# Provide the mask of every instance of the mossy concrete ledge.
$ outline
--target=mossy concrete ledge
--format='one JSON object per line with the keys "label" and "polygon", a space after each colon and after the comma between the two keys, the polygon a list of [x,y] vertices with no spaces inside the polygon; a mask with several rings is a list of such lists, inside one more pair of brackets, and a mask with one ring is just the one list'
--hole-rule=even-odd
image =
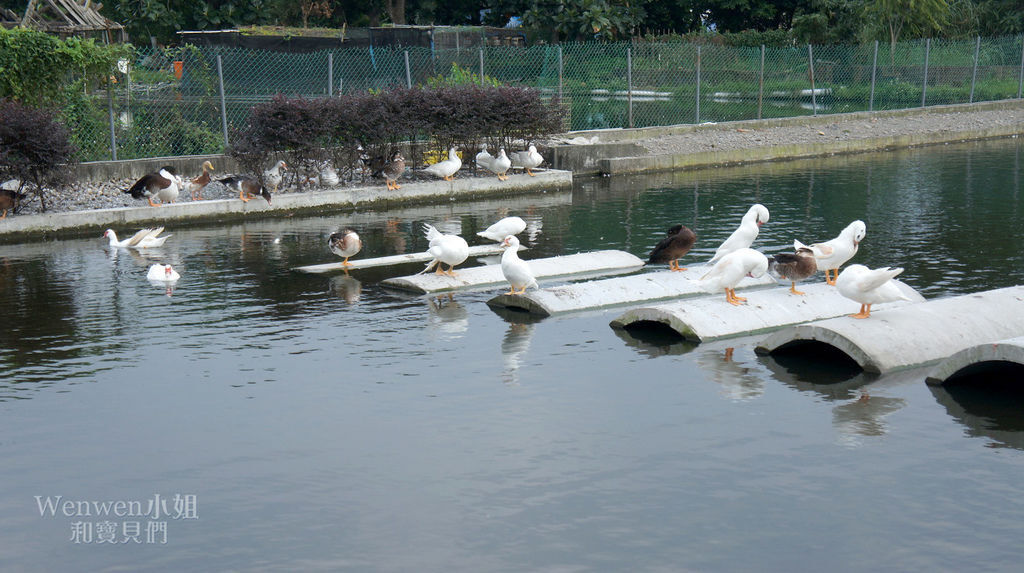
{"label": "mossy concrete ledge", "polygon": [[931,371],[926,380],[929,384],[938,385],[960,379],[966,380],[973,376],[995,371],[1013,371],[1017,374],[1012,379],[1007,375],[1003,378],[1019,380],[1024,379],[1024,336],[976,345],[957,352],[941,362]]}
{"label": "mossy concrete ledge", "polygon": [[393,205],[422,204],[563,190],[572,188],[572,172],[545,169],[533,177],[519,173],[503,183],[494,178],[457,178],[450,182],[405,182],[399,190],[389,190],[383,185],[355,187],[332,190],[276,194],[269,204],[259,196],[245,203],[237,198],[176,203],[153,208],[140,201],[142,206],[30,215],[10,215],[0,222],[0,241],[8,242],[24,238],[37,238],[58,233],[65,235],[85,234],[107,228],[123,231],[148,226],[171,226],[175,223],[199,221],[233,220],[281,215],[285,213],[312,212],[335,209],[372,208],[385,209]]}
{"label": "mossy concrete ledge", "polygon": [[783,351],[812,356],[818,351],[814,344],[825,344],[842,351],[866,371],[881,374],[935,363],[969,347],[1024,335],[1024,285],[940,299],[896,308],[874,310],[870,318],[861,320],[844,317],[820,321],[787,328],[770,335],[754,348],[758,354],[771,354]]}

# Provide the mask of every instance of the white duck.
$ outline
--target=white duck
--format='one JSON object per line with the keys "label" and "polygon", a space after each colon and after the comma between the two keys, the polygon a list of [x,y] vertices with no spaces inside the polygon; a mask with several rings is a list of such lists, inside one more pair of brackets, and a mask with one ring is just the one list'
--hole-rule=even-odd
{"label": "white duck", "polygon": [[538,152],[535,145],[530,145],[526,151],[522,151],[514,152],[510,158],[513,169],[517,167],[524,169],[527,174],[531,176],[536,176],[531,170],[539,166],[544,160],[543,156]]}
{"label": "white duck", "polygon": [[362,243],[357,233],[352,228],[347,228],[342,231],[330,235],[328,244],[331,251],[335,254],[344,258],[342,264],[345,268],[353,264],[348,262],[349,257],[353,256],[359,252],[362,247]]}
{"label": "white duck", "polygon": [[477,235],[497,242],[502,242],[508,235],[517,235],[525,230],[527,226],[526,222],[521,218],[517,216],[503,218],[490,226],[486,230],[478,232]]}
{"label": "white duck", "polygon": [[903,272],[903,268],[887,268],[871,269],[861,264],[854,264],[849,266],[841,272],[836,280],[836,285],[840,294],[856,302],[861,303],[861,311],[850,316],[857,319],[869,318],[872,304],[877,304],[902,300],[912,300],[902,291],[893,278]]}
{"label": "white duck", "polygon": [[135,233],[132,237],[119,241],[114,230],[110,229],[105,230],[103,237],[107,238],[109,246],[114,247],[127,247],[140,249],[161,247],[167,239],[173,235],[158,236],[163,232],[164,227],[157,228],[144,228]]}
{"label": "white duck", "polygon": [[426,167],[422,171],[429,174],[443,179],[447,181],[452,180],[453,176],[462,167],[462,162],[458,155],[455,147],[451,147],[448,153],[448,159],[440,161]]}
{"label": "white duck", "polygon": [[753,204],[741,220],[740,226],[718,247],[714,256],[709,260],[708,264],[714,263],[726,255],[736,250],[750,247],[758,235],[760,226],[769,221],[769,210],[761,204]]}
{"label": "white duck", "polygon": [[510,285],[510,290],[507,294],[524,294],[528,287],[539,288],[534,275],[527,262],[518,257],[520,242],[513,234],[505,237],[501,244],[504,249],[501,259],[501,268],[503,275]]}
{"label": "white duck", "polygon": [[[465,240],[457,235],[443,234],[429,224],[425,224],[424,227],[426,236],[429,241],[428,253],[433,257],[431,261],[421,273],[428,271],[436,265],[435,274],[446,274],[454,277],[454,267],[467,259],[469,254],[469,247]],[[447,271],[442,271],[442,262],[450,266]]]}
{"label": "white duck", "polygon": [[326,162],[321,170],[320,168],[319,177],[319,185],[322,187],[335,187],[339,185],[340,179],[338,172],[333,166]]}
{"label": "white duck", "polygon": [[[866,224],[860,220],[856,220],[851,223],[835,238],[826,242],[813,244],[808,247],[798,241],[794,241],[794,248],[798,250],[802,248],[810,248],[817,262],[817,269],[826,271],[826,284],[836,285],[836,278],[839,274],[839,267],[848,261],[857,253],[860,243],[866,235]],[[831,277],[831,271],[835,271],[835,277]]]}
{"label": "white duck", "polygon": [[739,305],[747,300],[735,295],[735,288],[745,277],[758,278],[764,275],[768,270],[769,262],[766,256],[758,251],[748,248],[741,248],[722,257],[711,270],[699,279],[699,285],[706,291],[711,293],[725,291],[727,303]]}
{"label": "white duck", "polygon": [[497,157],[490,156],[486,149],[477,154],[476,158],[477,164],[481,166],[495,174],[499,180],[504,181],[508,179],[507,172],[511,167],[512,164],[503,147],[501,148]]}
{"label": "white duck", "polygon": [[147,279],[151,281],[168,282],[173,282],[180,279],[180,274],[169,264],[154,264],[149,269],[147,275]]}
{"label": "white duck", "polygon": [[283,179],[283,171],[287,170],[287,165],[285,161],[279,159],[272,168],[264,171],[264,183],[274,192],[276,192]]}

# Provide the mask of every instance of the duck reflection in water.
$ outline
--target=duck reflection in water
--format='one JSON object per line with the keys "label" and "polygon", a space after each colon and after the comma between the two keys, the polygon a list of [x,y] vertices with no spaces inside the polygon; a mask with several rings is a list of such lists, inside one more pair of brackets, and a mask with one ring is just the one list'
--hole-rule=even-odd
{"label": "duck reflection in water", "polygon": [[465,307],[455,300],[453,292],[432,297],[428,297],[427,302],[429,310],[428,328],[444,339],[451,339],[460,338],[468,328],[469,322],[468,318],[469,314]]}
{"label": "duck reflection in water", "polygon": [[728,347],[712,344],[697,349],[696,353],[697,361],[711,376],[713,380],[719,385],[721,395],[726,398],[737,401],[751,400],[760,397],[765,392],[762,377],[755,368],[735,359],[735,347],[744,348],[732,342]]}
{"label": "duck reflection in water", "polygon": [[508,327],[501,343],[501,349],[503,365],[502,379],[505,384],[519,384],[519,370],[522,364],[524,356],[529,349],[536,326],[534,323],[509,321]]}
{"label": "duck reflection in water", "polygon": [[901,398],[882,396],[873,396],[869,397],[864,393],[856,399],[833,407],[833,426],[836,430],[840,443],[845,445],[858,446],[862,444],[862,438],[883,436],[888,433],[888,425],[885,418],[905,407],[906,401]]}
{"label": "duck reflection in water", "polygon": [[354,304],[360,300],[362,286],[360,281],[350,276],[346,268],[345,273],[331,277],[329,284],[329,291],[349,304]]}

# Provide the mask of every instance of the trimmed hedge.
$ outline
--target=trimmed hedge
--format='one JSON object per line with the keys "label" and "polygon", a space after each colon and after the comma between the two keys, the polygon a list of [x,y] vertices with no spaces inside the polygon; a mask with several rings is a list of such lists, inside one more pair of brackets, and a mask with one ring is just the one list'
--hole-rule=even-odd
{"label": "trimmed hedge", "polygon": [[[330,161],[342,177],[354,177],[360,166],[360,156],[369,156],[372,161],[391,156],[406,142],[423,143],[428,153],[444,155],[450,147],[460,148],[465,158],[474,156],[482,144],[487,144],[495,154],[501,146],[510,151],[528,142],[563,131],[563,108],[557,100],[544,101],[539,91],[530,87],[442,86],[399,88],[374,93],[367,92],[313,100],[278,95],[271,101],[255,106],[244,129],[234,134],[229,152],[248,171],[259,174],[275,159],[283,159],[290,165],[292,176],[301,181],[326,161]],[[410,166],[418,164],[416,158],[406,158]]]}

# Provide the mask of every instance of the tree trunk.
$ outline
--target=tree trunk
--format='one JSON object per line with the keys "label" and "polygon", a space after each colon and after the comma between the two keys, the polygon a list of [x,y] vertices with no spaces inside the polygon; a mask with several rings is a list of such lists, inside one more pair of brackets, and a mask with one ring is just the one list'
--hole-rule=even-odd
{"label": "tree trunk", "polygon": [[406,0],[386,0],[385,2],[387,11],[394,25],[402,25],[406,24],[405,13],[405,8]]}

